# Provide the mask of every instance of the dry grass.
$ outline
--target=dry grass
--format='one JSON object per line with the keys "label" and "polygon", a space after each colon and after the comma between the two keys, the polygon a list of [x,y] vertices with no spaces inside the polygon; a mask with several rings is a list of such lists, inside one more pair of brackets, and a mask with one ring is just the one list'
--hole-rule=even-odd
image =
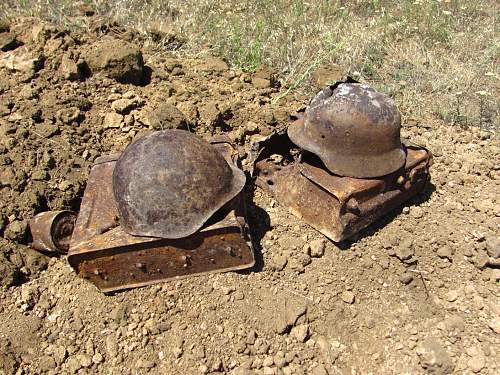
{"label": "dry grass", "polygon": [[[338,64],[352,74],[395,97],[404,115],[425,119],[438,118],[459,126],[478,126],[498,129],[500,73],[499,69],[500,45],[498,34],[500,8],[496,0],[402,0],[312,1],[292,0],[256,0],[252,1],[232,0],[147,0],[94,0],[84,2],[93,7],[99,15],[112,17],[122,24],[133,27],[145,33],[153,27],[167,29],[183,36],[187,42],[176,53],[195,55],[212,53],[225,57],[233,65],[243,70],[252,71],[264,65],[278,72],[281,82],[292,89],[306,84],[309,73],[319,64]],[[78,6],[68,0],[5,0],[0,6],[0,16],[35,15],[72,27],[86,27],[81,18],[75,18]]]}

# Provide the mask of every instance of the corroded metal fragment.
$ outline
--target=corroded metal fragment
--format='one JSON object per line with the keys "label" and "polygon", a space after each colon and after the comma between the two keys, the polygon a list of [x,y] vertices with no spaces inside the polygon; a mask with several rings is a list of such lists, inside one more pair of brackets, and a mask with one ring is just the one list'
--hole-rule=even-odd
{"label": "corroded metal fragment", "polygon": [[[113,174],[117,157],[99,158],[91,171],[74,231],[67,260],[80,276],[94,283],[101,291],[106,292],[137,287],[198,274],[244,269],[254,266],[254,256],[246,222],[245,207],[241,192],[212,215],[200,230],[186,237],[177,239],[163,239],[147,236],[135,236],[128,233],[121,224],[113,189]],[[213,140],[211,146],[219,150],[231,165],[236,157],[230,144],[223,140]]]}
{"label": "corroded metal fragment", "polygon": [[400,134],[401,116],[393,100],[386,96],[363,84],[341,82],[322,91],[314,98],[306,110],[303,118],[290,125],[288,129],[288,134],[293,143],[302,148],[317,155],[331,172],[343,176],[362,178],[371,178],[386,175],[399,169],[404,165],[406,156],[400,140]]}
{"label": "corroded metal fragment", "polygon": [[285,134],[276,134],[255,146],[257,156],[254,168],[257,185],[272,194],[278,202],[286,207],[295,215],[335,242],[341,241],[348,238],[423,190],[430,177],[429,172],[432,156],[425,148],[408,143],[404,146],[407,157],[404,166],[389,174],[378,178],[366,179],[339,176],[331,173],[317,156],[308,152],[300,152]]}
{"label": "corroded metal fragment", "polygon": [[57,253],[67,253],[69,248],[70,240],[76,220],[76,214],[71,211],[64,210],[60,211],[50,211],[39,213],[31,219],[29,225],[33,240],[31,245],[33,248],[42,252]]}

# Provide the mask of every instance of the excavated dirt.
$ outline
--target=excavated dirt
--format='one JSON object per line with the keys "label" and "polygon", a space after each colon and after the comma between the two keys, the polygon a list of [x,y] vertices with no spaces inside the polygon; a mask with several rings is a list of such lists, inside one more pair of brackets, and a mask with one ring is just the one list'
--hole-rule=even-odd
{"label": "excavated dirt", "polygon": [[261,374],[496,374],[500,373],[499,229],[499,144],[497,134],[475,128],[464,129],[433,121],[405,118],[403,135],[433,151],[432,183],[420,196],[349,241],[337,246],[287,212],[249,180],[246,189],[258,264],[253,270],[190,278],[105,296],[75,274],[62,256],[49,258],[30,249],[27,222],[37,212],[65,208],[78,210],[91,164],[100,155],[120,151],[136,137],[154,129],[185,128],[204,136],[225,132],[239,145],[244,168],[248,169],[249,143],[287,125],[319,87],[289,94],[273,106],[271,101],[286,91],[274,82],[271,71],[263,70],[253,75],[233,70],[221,59],[180,59],[146,45],[138,34],[102,24],[85,34],[70,33],[36,20],[23,20],[0,30],[0,357],[0,374],[80,373],[131,374],[193,374],[204,373]]}

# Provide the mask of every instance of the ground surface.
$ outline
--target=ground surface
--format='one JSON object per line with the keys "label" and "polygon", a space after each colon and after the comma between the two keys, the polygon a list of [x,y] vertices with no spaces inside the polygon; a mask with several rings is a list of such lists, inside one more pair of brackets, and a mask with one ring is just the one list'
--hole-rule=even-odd
{"label": "ground surface", "polygon": [[[500,332],[499,270],[488,263],[499,257],[499,144],[496,132],[451,126],[434,119],[423,121],[405,114],[403,135],[429,148],[435,155],[431,184],[418,198],[339,248],[299,221],[249,180],[246,191],[252,204],[248,215],[261,265],[250,272],[204,276],[103,296],[95,287],[77,277],[64,258],[48,258],[30,250],[27,222],[35,213],[50,209],[78,208],[92,162],[97,156],[122,150],[135,137],[149,130],[184,126],[203,136],[224,132],[240,145],[243,164],[248,169],[246,147],[257,138],[284,127],[320,87],[314,77],[305,89],[288,93],[273,80],[272,71],[242,72],[217,59],[180,59],[144,46],[140,34],[101,21],[88,31],[71,33],[33,19],[0,26],[0,208],[0,373],[129,373],[188,374],[221,372],[239,374],[494,374],[499,372]],[[338,79],[345,71],[321,71],[330,80]]]}

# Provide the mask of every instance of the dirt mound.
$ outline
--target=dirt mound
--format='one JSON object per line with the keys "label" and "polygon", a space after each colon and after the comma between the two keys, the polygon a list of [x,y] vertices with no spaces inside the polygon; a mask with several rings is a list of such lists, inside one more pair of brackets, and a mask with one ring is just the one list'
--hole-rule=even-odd
{"label": "dirt mound", "polygon": [[[10,373],[166,373],[303,374],[392,373],[498,373],[499,268],[493,268],[488,260],[498,258],[498,231],[500,213],[498,200],[499,146],[497,135],[475,129],[462,129],[435,122],[424,124],[407,116],[402,135],[430,148],[435,156],[431,185],[420,197],[339,248],[277,205],[274,200],[249,183],[250,217],[260,265],[250,272],[209,275],[105,296],[76,276],[63,257],[50,259],[30,250],[27,222],[36,213],[51,209],[78,209],[91,164],[100,155],[120,151],[136,137],[154,129],[187,128],[203,136],[226,132],[238,146],[244,167],[248,169],[248,153],[250,142],[287,126],[317,88],[285,95],[267,69],[253,75],[232,69],[221,59],[180,59],[146,44],[134,33],[114,33],[113,29],[97,28],[91,33],[73,33],[31,18],[0,29],[0,285],[0,372]],[[319,71],[312,79],[322,85],[336,69]]]}

